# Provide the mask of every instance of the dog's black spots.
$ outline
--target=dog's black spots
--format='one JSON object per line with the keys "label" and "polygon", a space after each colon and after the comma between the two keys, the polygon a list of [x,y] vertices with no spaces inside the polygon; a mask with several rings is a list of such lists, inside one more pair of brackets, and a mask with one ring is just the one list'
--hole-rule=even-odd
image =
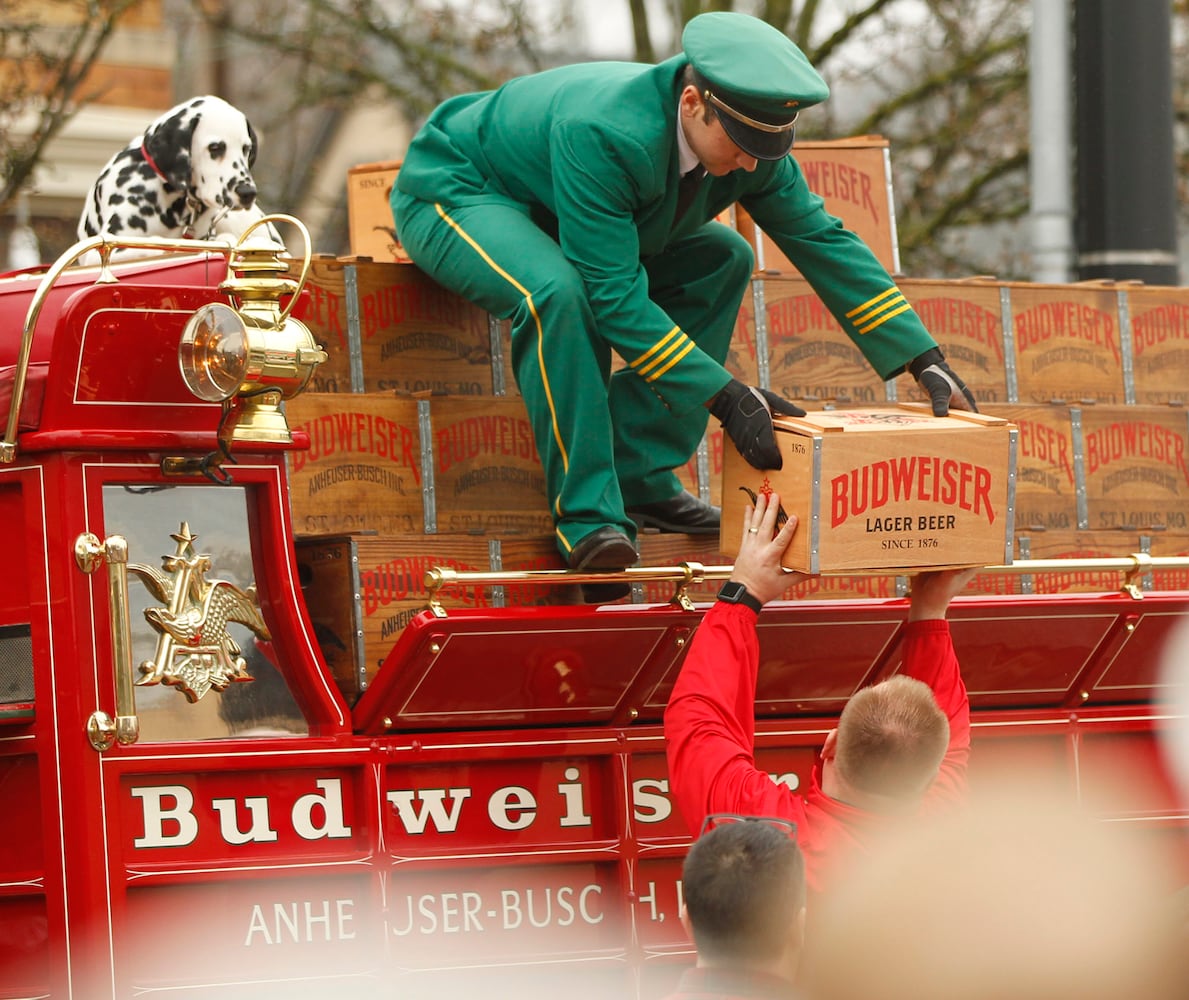
{"label": "dog's black spots", "polygon": [[97,178],[80,219],[78,233],[101,234],[127,229],[133,219],[148,221],[149,234],[175,236],[201,218],[220,209],[246,209],[254,207],[256,188],[250,173],[257,150],[257,136],[243,113],[222,99],[207,95],[188,100],[160,117],[124,149],[115,154]]}
{"label": "dog's black spots", "polygon": [[134,216],[128,219],[128,229],[135,230],[148,234],[148,225],[144,218],[138,216]]}

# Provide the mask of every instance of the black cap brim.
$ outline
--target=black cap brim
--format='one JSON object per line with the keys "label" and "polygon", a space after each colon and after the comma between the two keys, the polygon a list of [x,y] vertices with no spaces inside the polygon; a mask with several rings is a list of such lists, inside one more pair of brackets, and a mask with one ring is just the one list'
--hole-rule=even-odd
{"label": "black cap brim", "polygon": [[744,153],[759,160],[772,161],[778,160],[788,154],[794,143],[795,128],[791,126],[779,132],[764,131],[750,127],[720,109],[717,115],[727,135]]}

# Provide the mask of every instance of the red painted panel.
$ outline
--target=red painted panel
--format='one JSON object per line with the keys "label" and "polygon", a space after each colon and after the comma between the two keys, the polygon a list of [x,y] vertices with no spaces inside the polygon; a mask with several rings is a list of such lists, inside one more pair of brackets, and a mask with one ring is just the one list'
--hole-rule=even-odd
{"label": "red painted panel", "polygon": [[21,756],[0,757],[0,800],[11,805],[0,811],[0,884],[19,882],[42,876],[44,866],[42,818],[39,771],[37,757]]}

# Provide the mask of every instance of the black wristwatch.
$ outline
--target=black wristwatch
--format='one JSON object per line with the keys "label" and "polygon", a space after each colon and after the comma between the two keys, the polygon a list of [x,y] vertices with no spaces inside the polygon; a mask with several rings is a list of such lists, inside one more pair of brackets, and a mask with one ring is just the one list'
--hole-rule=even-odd
{"label": "black wristwatch", "polygon": [[717,595],[718,600],[730,604],[740,604],[750,608],[759,615],[762,607],[761,601],[751,594],[743,584],[735,581],[728,580],[721,587]]}

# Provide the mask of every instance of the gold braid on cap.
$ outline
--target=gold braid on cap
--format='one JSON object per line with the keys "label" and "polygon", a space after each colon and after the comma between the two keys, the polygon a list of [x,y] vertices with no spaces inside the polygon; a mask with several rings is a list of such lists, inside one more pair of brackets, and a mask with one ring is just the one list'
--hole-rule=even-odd
{"label": "gold braid on cap", "polygon": [[775,125],[759,121],[743,114],[725,103],[708,89],[703,91],[704,99],[718,109],[722,110],[732,117],[751,128],[770,133],[781,133],[794,127],[800,112],[794,112],[793,117],[788,123],[781,125]]}

